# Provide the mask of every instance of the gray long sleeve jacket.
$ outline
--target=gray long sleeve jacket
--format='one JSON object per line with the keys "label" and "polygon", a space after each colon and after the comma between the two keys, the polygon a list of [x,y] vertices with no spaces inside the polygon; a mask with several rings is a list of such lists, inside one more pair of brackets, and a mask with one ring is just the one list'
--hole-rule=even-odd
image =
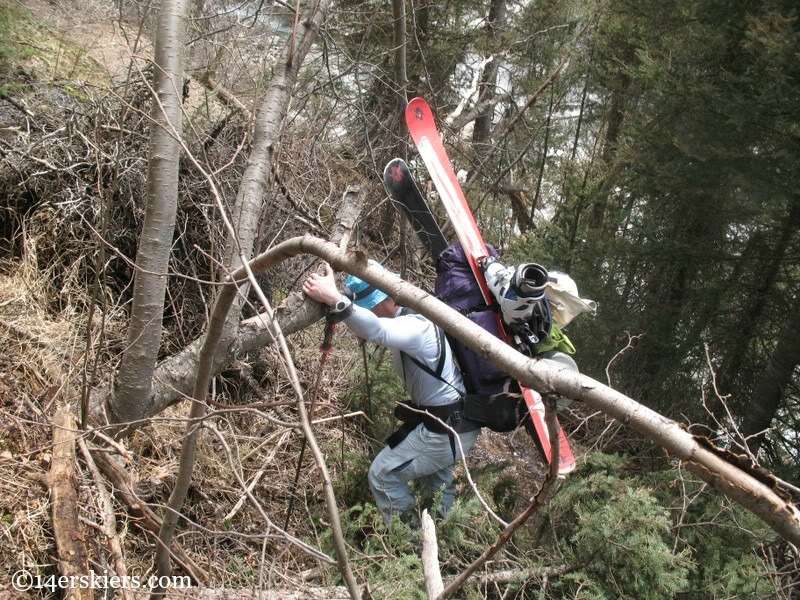
{"label": "gray long sleeve jacket", "polygon": [[[403,381],[415,404],[419,406],[438,406],[452,403],[458,400],[465,391],[461,373],[454,361],[451,349],[445,338],[440,338],[435,325],[424,316],[416,314],[407,314],[401,309],[395,318],[380,318],[367,309],[354,305],[352,314],[343,321],[358,337],[386,346],[391,350],[394,368]],[[412,357],[435,371],[442,351],[446,352],[444,365],[441,375],[443,382],[426,372],[407,358]],[[444,349],[440,344],[440,339],[444,340]],[[404,360],[403,353],[408,355]]]}

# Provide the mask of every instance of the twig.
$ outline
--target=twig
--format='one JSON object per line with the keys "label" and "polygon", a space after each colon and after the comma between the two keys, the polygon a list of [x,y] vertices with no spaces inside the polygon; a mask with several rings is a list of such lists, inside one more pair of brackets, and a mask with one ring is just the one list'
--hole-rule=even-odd
{"label": "twig", "polygon": [[[77,442],[83,457],[95,481],[95,489],[98,495],[100,504],[100,513],[102,520],[102,530],[108,541],[110,556],[114,566],[115,573],[124,580],[127,574],[121,542],[116,530],[116,522],[111,498],[101,474],[83,438],[79,438]],[[123,587],[121,593],[124,600],[133,600],[131,590]]]}
{"label": "twig", "polygon": [[[110,457],[104,453],[95,451],[92,455],[96,464],[105,475],[112,482],[113,488],[120,494],[121,499],[132,513],[140,518],[140,523],[143,529],[157,535],[161,526],[161,521],[145,502],[138,497],[126,471]],[[173,545],[170,551],[173,558],[194,581],[204,583],[208,582],[208,576],[179,546]]]}
{"label": "twig", "polygon": [[706,404],[705,390],[703,390],[703,405],[707,412],[732,443],[739,447],[755,465],[759,464],[757,459],[750,449],[745,438],[741,433],[732,414],[728,406],[727,400],[729,396],[722,395],[718,388],[716,378],[716,374],[713,363],[711,358],[708,344],[704,344],[704,349],[706,357],[706,361],[710,371],[712,388],[715,395],[724,409],[727,416],[728,426],[725,426],[719,422],[714,411],[710,410]]}
{"label": "twig", "polygon": [[362,416],[369,421],[369,419],[366,414],[362,411],[353,412],[320,419],[316,419],[310,422],[315,425],[328,422],[334,421],[338,421],[357,416]]}
{"label": "twig", "polygon": [[230,466],[237,481],[244,491],[248,499],[258,511],[262,518],[266,521],[268,528],[276,531],[289,542],[320,561],[331,564],[335,563],[331,558],[321,551],[309,545],[276,526],[271,520],[258,501],[253,495],[237,468],[238,463],[233,457],[230,447],[221,432],[211,423],[208,423],[204,426],[213,433],[222,446],[225,452]]}
{"label": "twig", "polygon": [[629,350],[634,347],[633,346],[634,341],[638,341],[644,334],[633,336],[627,331],[625,332],[628,337],[628,341],[625,347],[624,347],[615,354],[608,363],[605,370],[607,382],[608,387],[612,386],[611,376],[610,372],[611,366]]}

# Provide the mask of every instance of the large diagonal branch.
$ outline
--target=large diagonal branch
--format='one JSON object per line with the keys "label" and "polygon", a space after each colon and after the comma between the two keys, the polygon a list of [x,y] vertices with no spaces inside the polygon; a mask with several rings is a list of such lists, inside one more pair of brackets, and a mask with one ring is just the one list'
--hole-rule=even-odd
{"label": "large diagonal branch", "polygon": [[[524,356],[436,298],[379,267],[370,265],[362,252],[345,252],[334,245],[310,235],[285,241],[251,261],[251,268],[254,273],[261,273],[300,253],[314,254],[326,260],[335,268],[355,275],[384,290],[400,304],[423,314],[479,354],[525,385],[543,392],[554,392],[579,401],[614,418],[662,447],[689,470],[768,524],[772,529],[792,543],[800,545],[800,511],[779,493],[771,478],[746,469],[726,459],[724,453],[686,431],[680,424],[665,417],[617,391],[585,375]],[[220,294],[220,303],[233,300],[237,292],[236,283],[244,282],[245,270],[240,269],[232,274],[232,279]],[[200,356],[201,373],[209,382],[211,361]],[[213,337],[211,330],[206,342]]]}

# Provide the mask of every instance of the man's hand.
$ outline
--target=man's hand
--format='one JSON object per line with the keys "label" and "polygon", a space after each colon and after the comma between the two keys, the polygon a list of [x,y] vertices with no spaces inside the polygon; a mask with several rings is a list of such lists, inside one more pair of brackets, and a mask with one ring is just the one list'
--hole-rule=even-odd
{"label": "man's hand", "polygon": [[330,307],[334,306],[342,296],[337,287],[333,271],[328,263],[324,263],[323,274],[313,273],[305,280],[302,286],[302,291],[312,299]]}

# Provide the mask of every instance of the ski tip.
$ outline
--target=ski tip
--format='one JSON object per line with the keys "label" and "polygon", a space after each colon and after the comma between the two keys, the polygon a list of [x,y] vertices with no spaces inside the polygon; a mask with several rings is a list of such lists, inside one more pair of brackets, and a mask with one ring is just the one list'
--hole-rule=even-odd
{"label": "ski tip", "polygon": [[392,158],[386,165],[384,169],[384,173],[385,172],[392,167],[395,166],[405,165],[405,163],[404,159],[400,158]]}
{"label": "ski tip", "polygon": [[433,122],[433,113],[425,98],[417,97],[410,100],[407,105],[406,112],[406,121],[410,128],[413,128],[412,123],[416,121],[428,121]]}
{"label": "ski tip", "polygon": [[563,461],[559,461],[558,474],[558,479],[566,479],[567,476],[576,470],[577,466],[576,462],[574,460]]}
{"label": "ski tip", "polygon": [[407,179],[410,172],[404,160],[400,158],[395,158],[388,162],[384,169],[383,176],[384,182],[393,182],[397,183]]}

